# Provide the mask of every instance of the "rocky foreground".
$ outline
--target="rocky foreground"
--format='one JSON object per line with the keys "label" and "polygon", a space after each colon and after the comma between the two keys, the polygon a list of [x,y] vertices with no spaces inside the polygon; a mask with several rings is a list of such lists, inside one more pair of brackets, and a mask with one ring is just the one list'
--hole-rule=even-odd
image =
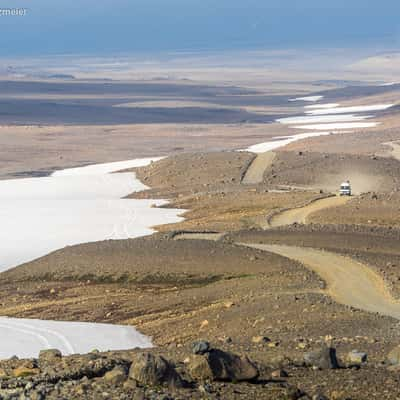
{"label": "rocky foreground", "polygon": [[[245,355],[240,355],[214,348],[206,341],[197,341],[187,347],[185,359],[175,360],[160,350],[138,350],[104,353],[95,350],[89,354],[63,357],[59,350],[43,350],[37,359],[20,360],[16,357],[0,362],[0,399],[26,399],[143,399],[162,400],[172,399],[223,399],[340,400],[397,398],[400,394],[400,346],[393,349],[382,363],[370,364],[366,353],[356,350],[351,351],[343,358],[337,357],[336,349],[327,343],[304,353],[301,359],[293,360],[287,357],[279,357],[270,366],[250,359]],[[302,385],[296,382],[300,376],[305,380],[319,380],[319,384],[308,391],[301,389]],[[268,337],[254,337],[253,342],[268,343]],[[348,396],[348,385],[352,385],[355,396]]]}

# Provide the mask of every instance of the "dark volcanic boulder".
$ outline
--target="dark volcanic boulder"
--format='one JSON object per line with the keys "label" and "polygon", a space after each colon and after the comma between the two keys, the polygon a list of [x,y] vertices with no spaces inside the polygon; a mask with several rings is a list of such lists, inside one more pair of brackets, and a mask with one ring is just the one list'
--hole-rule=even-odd
{"label": "dark volcanic boulder", "polygon": [[203,355],[193,356],[189,364],[189,372],[193,379],[206,380],[239,381],[247,381],[256,379],[259,374],[258,368],[245,356],[242,357],[237,355],[219,350],[214,349]]}
{"label": "dark volcanic boulder", "polygon": [[192,353],[198,355],[202,355],[206,353],[210,350],[210,343],[206,341],[197,341],[193,343],[192,343],[191,347]]}
{"label": "dark volcanic boulder", "polygon": [[338,368],[338,364],[336,356],[336,351],[334,348],[324,345],[319,349],[309,352],[305,353],[304,357],[305,365],[321,369],[333,369]]}
{"label": "dark volcanic boulder", "polygon": [[150,354],[152,353],[138,353],[133,356],[132,363],[129,373],[129,377],[135,380],[140,384],[154,386],[167,385],[170,387],[182,387],[183,383],[181,378],[171,363],[161,356]]}

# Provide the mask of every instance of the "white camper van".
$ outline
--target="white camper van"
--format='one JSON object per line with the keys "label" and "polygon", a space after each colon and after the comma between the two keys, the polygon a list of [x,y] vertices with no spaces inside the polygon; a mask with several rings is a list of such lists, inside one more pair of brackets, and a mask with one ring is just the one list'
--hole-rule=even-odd
{"label": "white camper van", "polygon": [[340,187],[340,196],[351,196],[352,192],[351,191],[351,186],[349,181],[345,181],[347,182],[343,182]]}

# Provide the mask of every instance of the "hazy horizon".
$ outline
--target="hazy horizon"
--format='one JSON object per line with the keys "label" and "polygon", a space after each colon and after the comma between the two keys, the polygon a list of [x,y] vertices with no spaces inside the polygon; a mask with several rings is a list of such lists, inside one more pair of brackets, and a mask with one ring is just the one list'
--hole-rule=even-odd
{"label": "hazy horizon", "polygon": [[119,53],[185,51],[203,51],[296,48],[345,48],[354,47],[397,48],[400,43],[400,2],[393,0],[384,0],[370,5],[361,0],[344,1],[338,0],[333,3],[322,2],[318,0],[276,0],[265,2],[259,0],[237,1],[220,0],[216,3],[209,0],[107,0],[103,1],[87,0],[76,2],[61,0],[56,2],[48,0],[0,1],[0,8],[26,8],[25,15],[19,16],[0,15],[0,40],[1,56],[72,54],[102,55]]}

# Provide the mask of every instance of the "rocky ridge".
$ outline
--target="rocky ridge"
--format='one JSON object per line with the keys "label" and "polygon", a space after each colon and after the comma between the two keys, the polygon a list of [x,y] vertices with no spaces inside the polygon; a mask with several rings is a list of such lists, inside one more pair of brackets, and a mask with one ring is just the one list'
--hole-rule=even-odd
{"label": "rocky ridge", "polygon": [[[103,353],[95,351],[85,355],[64,356],[56,349],[45,350],[40,353],[38,358],[21,360],[16,357],[6,360],[0,361],[0,399],[8,400],[15,399],[33,400],[52,399],[126,399],[141,400],[228,399],[337,400],[353,400],[366,398],[345,394],[339,382],[336,389],[322,383],[311,390],[302,390],[302,384],[292,380],[295,375],[312,377],[323,374],[327,380],[334,374],[346,376],[349,371],[353,376],[358,370],[360,377],[373,371],[379,379],[389,379],[394,383],[400,369],[400,346],[394,348],[380,365],[369,364],[367,354],[354,349],[343,358],[337,357],[336,350],[329,342],[303,353],[303,359],[293,360],[287,357],[283,357],[268,365],[249,359],[246,355],[238,355],[213,347],[209,342],[201,340],[191,344],[185,351],[187,356],[183,359],[171,358],[171,354],[166,355],[164,350],[159,349],[126,351]],[[381,399],[391,398],[382,394]]]}

